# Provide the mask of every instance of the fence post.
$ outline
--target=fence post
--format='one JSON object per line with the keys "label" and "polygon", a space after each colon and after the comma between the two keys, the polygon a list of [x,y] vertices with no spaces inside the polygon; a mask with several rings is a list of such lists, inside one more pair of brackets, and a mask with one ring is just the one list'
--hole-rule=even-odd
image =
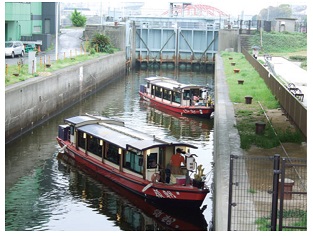
{"label": "fence post", "polygon": [[228,208],[228,216],[227,231],[231,231],[231,221],[232,211],[232,207],[237,206],[235,205],[237,204],[232,202],[233,183],[233,161],[239,157],[231,154],[230,156],[229,179],[229,191]]}
{"label": "fence post", "polygon": [[279,178],[280,172],[280,156],[279,154],[275,154],[274,157],[273,177],[273,185],[272,202],[271,221],[271,231],[276,231],[277,221],[277,219],[278,195]]}
{"label": "fence post", "polygon": [[282,231],[283,218],[283,214],[284,198],[284,187],[285,173],[285,169],[286,159],[284,158],[282,159],[282,163],[281,170],[282,168],[281,176],[281,180],[282,180],[280,184],[281,184],[280,189],[280,205],[279,210],[280,208],[279,217],[279,221],[278,230],[281,231]]}

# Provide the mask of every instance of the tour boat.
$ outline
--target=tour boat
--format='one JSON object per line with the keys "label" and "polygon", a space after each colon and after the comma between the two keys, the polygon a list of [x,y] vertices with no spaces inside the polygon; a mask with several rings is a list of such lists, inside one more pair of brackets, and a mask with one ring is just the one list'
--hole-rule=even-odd
{"label": "tour boat", "polygon": [[[191,153],[192,149],[198,148],[192,144],[159,138],[125,126],[124,122],[116,119],[94,115],[85,114],[65,119],[65,124],[59,126],[58,135],[57,140],[60,146],[60,152],[64,152],[68,162],[72,162],[87,170],[107,178],[126,189],[154,203],[163,205],[176,206],[195,209],[201,206],[209,190],[205,183],[205,177],[204,170],[201,165],[197,165],[196,159],[196,155]],[[171,170],[169,166],[171,156],[174,154],[178,147],[181,151],[181,155],[185,157],[185,165],[181,167],[182,174],[178,175],[171,174]]]}
{"label": "tour boat", "polygon": [[184,84],[172,79],[165,77],[155,76],[157,77],[149,77],[145,79],[148,82],[145,84],[141,84],[140,87],[139,94],[142,99],[149,102],[153,106],[162,109],[178,113],[182,115],[186,115],[199,116],[210,118],[211,114],[214,110],[214,104],[208,92],[208,88],[204,86],[192,84]]}
{"label": "tour boat", "polygon": [[[107,178],[99,175],[93,171],[84,169],[84,172],[94,180],[99,181],[106,186],[99,188],[90,187],[88,177],[85,183],[81,185],[79,184],[75,185],[75,194],[79,194],[93,210],[105,215],[109,218],[116,219],[115,223],[119,224],[122,230],[138,230],[139,223],[144,230],[154,230],[155,228],[159,228],[159,230],[200,231],[205,231],[209,230],[208,227],[212,227],[211,222],[209,226],[203,213],[206,209],[208,205],[204,205],[201,209],[196,209],[192,211],[180,210],[176,208],[171,209],[165,206],[153,204],[141,197],[114,183]],[[59,168],[61,170],[68,171],[67,164],[72,167],[73,165],[63,160],[67,158],[66,153],[58,153],[57,158],[61,160]],[[71,181],[79,181],[77,178],[81,179],[83,177],[75,171],[80,168],[74,167],[75,175],[71,175]],[[100,208],[95,199],[96,199],[103,203]],[[115,215],[120,215],[117,219]],[[93,202],[93,204],[88,204],[89,202]],[[143,215],[142,219],[139,215]],[[156,220],[160,225],[156,224]]]}

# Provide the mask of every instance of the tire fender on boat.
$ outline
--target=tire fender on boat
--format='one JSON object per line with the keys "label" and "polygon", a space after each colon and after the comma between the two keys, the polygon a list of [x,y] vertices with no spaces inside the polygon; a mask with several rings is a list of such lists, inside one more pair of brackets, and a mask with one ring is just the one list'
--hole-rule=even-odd
{"label": "tire fender on boat", "polygon": [[149,184],[145,186],[142,190],[142,192],[144,192],[148,189],[153,185],[153,183],[149,183]]}

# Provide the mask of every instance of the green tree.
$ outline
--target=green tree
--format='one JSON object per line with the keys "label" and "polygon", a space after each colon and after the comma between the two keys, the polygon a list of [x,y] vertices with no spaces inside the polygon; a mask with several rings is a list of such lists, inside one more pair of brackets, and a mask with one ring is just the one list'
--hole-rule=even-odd
{"label": "green tree", "polygon": [[77,12],[76,8],[72,14],[70,19],[71,19],[73,25],[77,27],[80,27],[85,26],[87,20],[86,16],[81,15],[81,13],[79,12]]}
{"label": "green tree", "polygon": [[261,10],[259,14],[259,19],[262,20],[266,20],[273,21],[277,18],[281,18],[284,17],[288,18],[292,16],[292,9],[290,5],[286,4],[282,4],[277,7],[274,7],[270,6],[267,8]]}

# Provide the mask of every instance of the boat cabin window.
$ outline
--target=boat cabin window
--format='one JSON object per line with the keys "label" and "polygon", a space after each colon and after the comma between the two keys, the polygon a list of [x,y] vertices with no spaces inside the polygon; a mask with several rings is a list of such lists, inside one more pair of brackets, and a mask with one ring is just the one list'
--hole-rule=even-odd
{"label": "boat cabin window", "polygon": [[162,88],[158,87],[155,87],[155,95],[156,97],[160,97],[161,99],[162,95],[162,90],[161,92]]}
{"label": "boat cabin window", "polygon": [[164,89],[163,92],[163,99],[170,101],[171,101],[171,93],[170,95],[171,91]]}
{"label": "boat cabin window", "polygon": [[102,146],[100,144],[100,139],[92,136],[91,135],[87,135],[87,151],[88,151],[100,157],[102,157]]}
{"label": "boat cabin window", "polygon": [[181,102],[181,93],[177,92],[173,92],[172,101],[173,102],[180,104]]}
{"label": "boat cabin window", "polygon": [[117,146],[113,144],[109,143],[108,146],[107,154],[105,158],[110,161],[114,163],[119,165],[120,161],[120,154],[118,152],[118,148],[119,150],[118,146]]}
{"label": "boat cabin window", "polygon": [[147,167],[148,169],[157,168],[157,153],[152,153],[148,156],[147,161]]}
{"label": "boat cabin window", "polygon": [[192,98],[195,97],[200,97],[201,94],[199,89],[191,89],[191,94]]}
{"label": "boat cabin window", "polygon": [[190,90],[184,90],[183,97],[184,100],[190,100],[190,96],[191,98],[190,94]]}
{"label": "boat cabin window", "polygon": [[86,145],[85,147],[86,142],[86,138],[84,138],[84,132],[80,131],[78,131],[78,147],[85,149]]}
{"label": "boat cabin window", "polygon": [[125,168],[140,174],[144,173],[143,172],[143,167],[140,162],[141,159],[142,161],[142,155],[138,155],[134,152],[128,151],[126,154],[125,158],[124,167]]}
{"label": "boat cabin window", "polygon": [[70,134],[73,135],[74,135],[74,131],[75,129],[73,125],[71,125],[70,128]]}

